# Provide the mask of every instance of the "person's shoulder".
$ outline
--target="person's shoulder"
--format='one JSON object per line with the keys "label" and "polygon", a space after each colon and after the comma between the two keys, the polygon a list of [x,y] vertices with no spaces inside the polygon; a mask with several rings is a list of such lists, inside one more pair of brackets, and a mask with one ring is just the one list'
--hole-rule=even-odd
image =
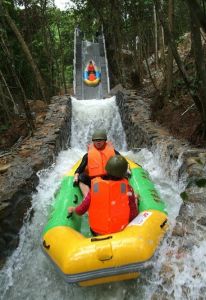
{"label": "person's shoulder", "polygon": [[88,157],[88,153],[85,153],[82,158],[81,163],[87,163]]}

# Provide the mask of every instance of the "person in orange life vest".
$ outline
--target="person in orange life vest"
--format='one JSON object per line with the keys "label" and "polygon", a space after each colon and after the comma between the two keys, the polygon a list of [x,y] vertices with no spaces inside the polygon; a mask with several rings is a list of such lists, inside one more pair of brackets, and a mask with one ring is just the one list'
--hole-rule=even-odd
{"label": "person in orange life vest", "polygon": [[92,81],[96,79],[96,73],[94,65],[92,61],[90,61],[88,67],[87,68],[88,74],[88,78],[91,82]]}
{"label": "person in orange life vest", "polygon": [[87,66],[88,74],[88,76],[91,72],[92,73],[96,74],[94,65],[92,61],[90,61],[88,67]]}
{"label": "person in orange life vest", "polygon": [[[106,171],[105,168],[106,164],[110,157],[114,156],[115,154],[120,155],[119,151],[116,151],[110,142],[107,142],[107,135],[105,130],[96,130],[92,136],[92,144],[89,145],[88,151],[83,157],[81,162],[79,166],[76,170],[74,176],[74,186],[79,184],[80,190],[85,198],[91,186],[91,179],[98,176],[106,175]],[[88,172],[85,172],[87,168]]]}
{"label": "person in orange life vest", "polygon": [[91,189],[80,205],[76,207],[68,207],[69,214],[74,212],[79,215],[83,215],[89,209],[89,221],[91,232],[95,235],[109,234],[123,230],[127,225],[131,221],[138,215],[138,210],[137,199],[132,188],[129,184],[127,179],[125,179],[126,173],[128,168],[128,164],[125,158],[120,155],[115,155],[109,159],[106,165],[107,175],[102,176],[102,178],[98,177],[92,180]]}

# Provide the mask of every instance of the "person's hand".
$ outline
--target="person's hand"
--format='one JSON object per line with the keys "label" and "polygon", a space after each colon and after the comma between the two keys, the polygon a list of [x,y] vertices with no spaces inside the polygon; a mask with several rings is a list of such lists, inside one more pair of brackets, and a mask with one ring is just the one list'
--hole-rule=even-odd
{"label": "person's hand", "polygon": [[128,165],[127,171],[125,177],[126,178],[128,179],[131,178],[132,174],[131,175],[131,171]]}
{"label": "person's hand", "polygon": [[76,186],[78,186],[79,179],[79,175],[77,172],[76,174],[74,174],[73,184],[74,188]]}
{"label": "person's hand", "polygon": [[75,207],[69,207],[68,210],[69,213],[73,213],[75,211]]}
{"label": "person's hand", "polygon": [[77,172],[74,176],[74,177],[73,181],[76,182],[78,182],[79,178],[79,174]]}
{"label": "person's hand", "polygon": [[137,205],[138,205],[140,196],[138,195],[140,194],[135,194],[135,200]]}

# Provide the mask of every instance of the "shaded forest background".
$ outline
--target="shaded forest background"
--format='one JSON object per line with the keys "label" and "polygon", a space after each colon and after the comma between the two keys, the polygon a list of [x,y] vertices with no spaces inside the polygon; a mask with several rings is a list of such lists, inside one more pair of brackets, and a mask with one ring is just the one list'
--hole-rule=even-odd
{"label": "shaded forest background", "polygon": [[73,79],[73,46],[74,28],[78,27],[83,30],[85,39],[93,40],[96,34],[103,29],[105,37],[111,82],[111,87],[121,83],[125,88],[134,89],[148,97],[152,98],[152,119],[166,126],[174,136],[185,138],[191,143],[201,147],[205,146],[206,134],[206,66],[205,62],[206,20],[206,0],[103,0],[99,1],[91,0],[73,0],[74,6],[62,12],[56,7],[53,1],[47,0],[0,0],[0,150],[2,154],[21,139],[33,134],[36,127],[43,122],[51,96],[59,94],[71,94]]}

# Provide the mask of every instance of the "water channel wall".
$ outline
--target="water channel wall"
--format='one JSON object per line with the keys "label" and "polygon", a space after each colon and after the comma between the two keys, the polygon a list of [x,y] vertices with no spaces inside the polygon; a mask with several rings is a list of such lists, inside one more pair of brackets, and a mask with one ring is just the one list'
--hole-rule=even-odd
{"label": "water channel wall", "polygon": [[[149,110],[151,99],[135,91],[126,91],[120,85],[111,91],[111,95],[116,95],[116,100],[120,113],[123,125],[126,135],[129,149],[138,150],[145,147],[149,149],[153,152],[158,152],[159,157],[159,161],[166,173],[176,181],[184,181],[184,187],[182,193],[183,203],[173,232],[173,236],[180,239],[184,238],[185,243],[181,242],[182,247],[190,247],[193,242],[189,235],[194,229],[195,224],[199,224],[202,230],[206,230],[206,218],[204,214],[206,207],[205,195],[206,167],[206,154],[204,149],[191,148],[186,141],[179,141],[170,136],[168,132],[156,123],[151,122]],[[14,150],[8,170],[0,176],[0,262],[3,262],[5,258],[18,244],[18,233],[22,225],[26,211],[31,204],[32,193],[38,184],[38,179],[37,172],[48,167],[54,162],[57,155],[60,151],[68,147],[71,133],[71,101],[69,97],[65,96],[57,96],[52,98],[44,123],[35,133],[34,136],[27,139],[18,148]],[[194,212],[191,216],[191,205],[194,205]]]}
{"label": "water channel wall", "polygon": [[71,133],[71,101],[69,97],[65,96],[60,97],[53,97],[49,106],[47,112],[44,122],[40,127],[36,129],[33,136],[24,140],[17,146],[11,149],[5,156],[7,158],[9,166],[5,172],[0,172],[0,266],[4,261],[5,259],[18,244],[19,238],[19,231],[23,223],[26,212],[31,205],[32,194],[37,186],[39,181],[37,173],[38,171],[49,167],[54,162],[57,155],[60,151],[67,148]]}
{"label": "water channel wall", "polygon": [[[179,263],[179,271],[182,268],[181,259],[188,257],[192,258],[196,248],[202,243],[206,234],[206,166],[206,153],[205,149],[191,147],[185,140],[178,140],[173,137],[163,128],[150,120],[150,109],[151,99],[144,95],[142,91],[138,96],[138,91],[127,91],[120,88],[113,91],[116,96],[116,100],[120,113],[123,126],[126,133],[128,148],[139,151],[138,150],[145,147],[153,152],[156,156],[158,162],[167,177],[172,178],[171,182],[177,183],[180,187],[180,194],[182,199],[182,203],[180,209],[178,217],[177,215],[175,226],[171,228],[170,232],[169,245],[173,245],[171,253],[178,258],[176,268]],[[168,257],[166,264],[162,266],[161,276],[164,280],[169,282],[175,275],[175,269]],[[159,291],[162,297],[161,285]]]}

